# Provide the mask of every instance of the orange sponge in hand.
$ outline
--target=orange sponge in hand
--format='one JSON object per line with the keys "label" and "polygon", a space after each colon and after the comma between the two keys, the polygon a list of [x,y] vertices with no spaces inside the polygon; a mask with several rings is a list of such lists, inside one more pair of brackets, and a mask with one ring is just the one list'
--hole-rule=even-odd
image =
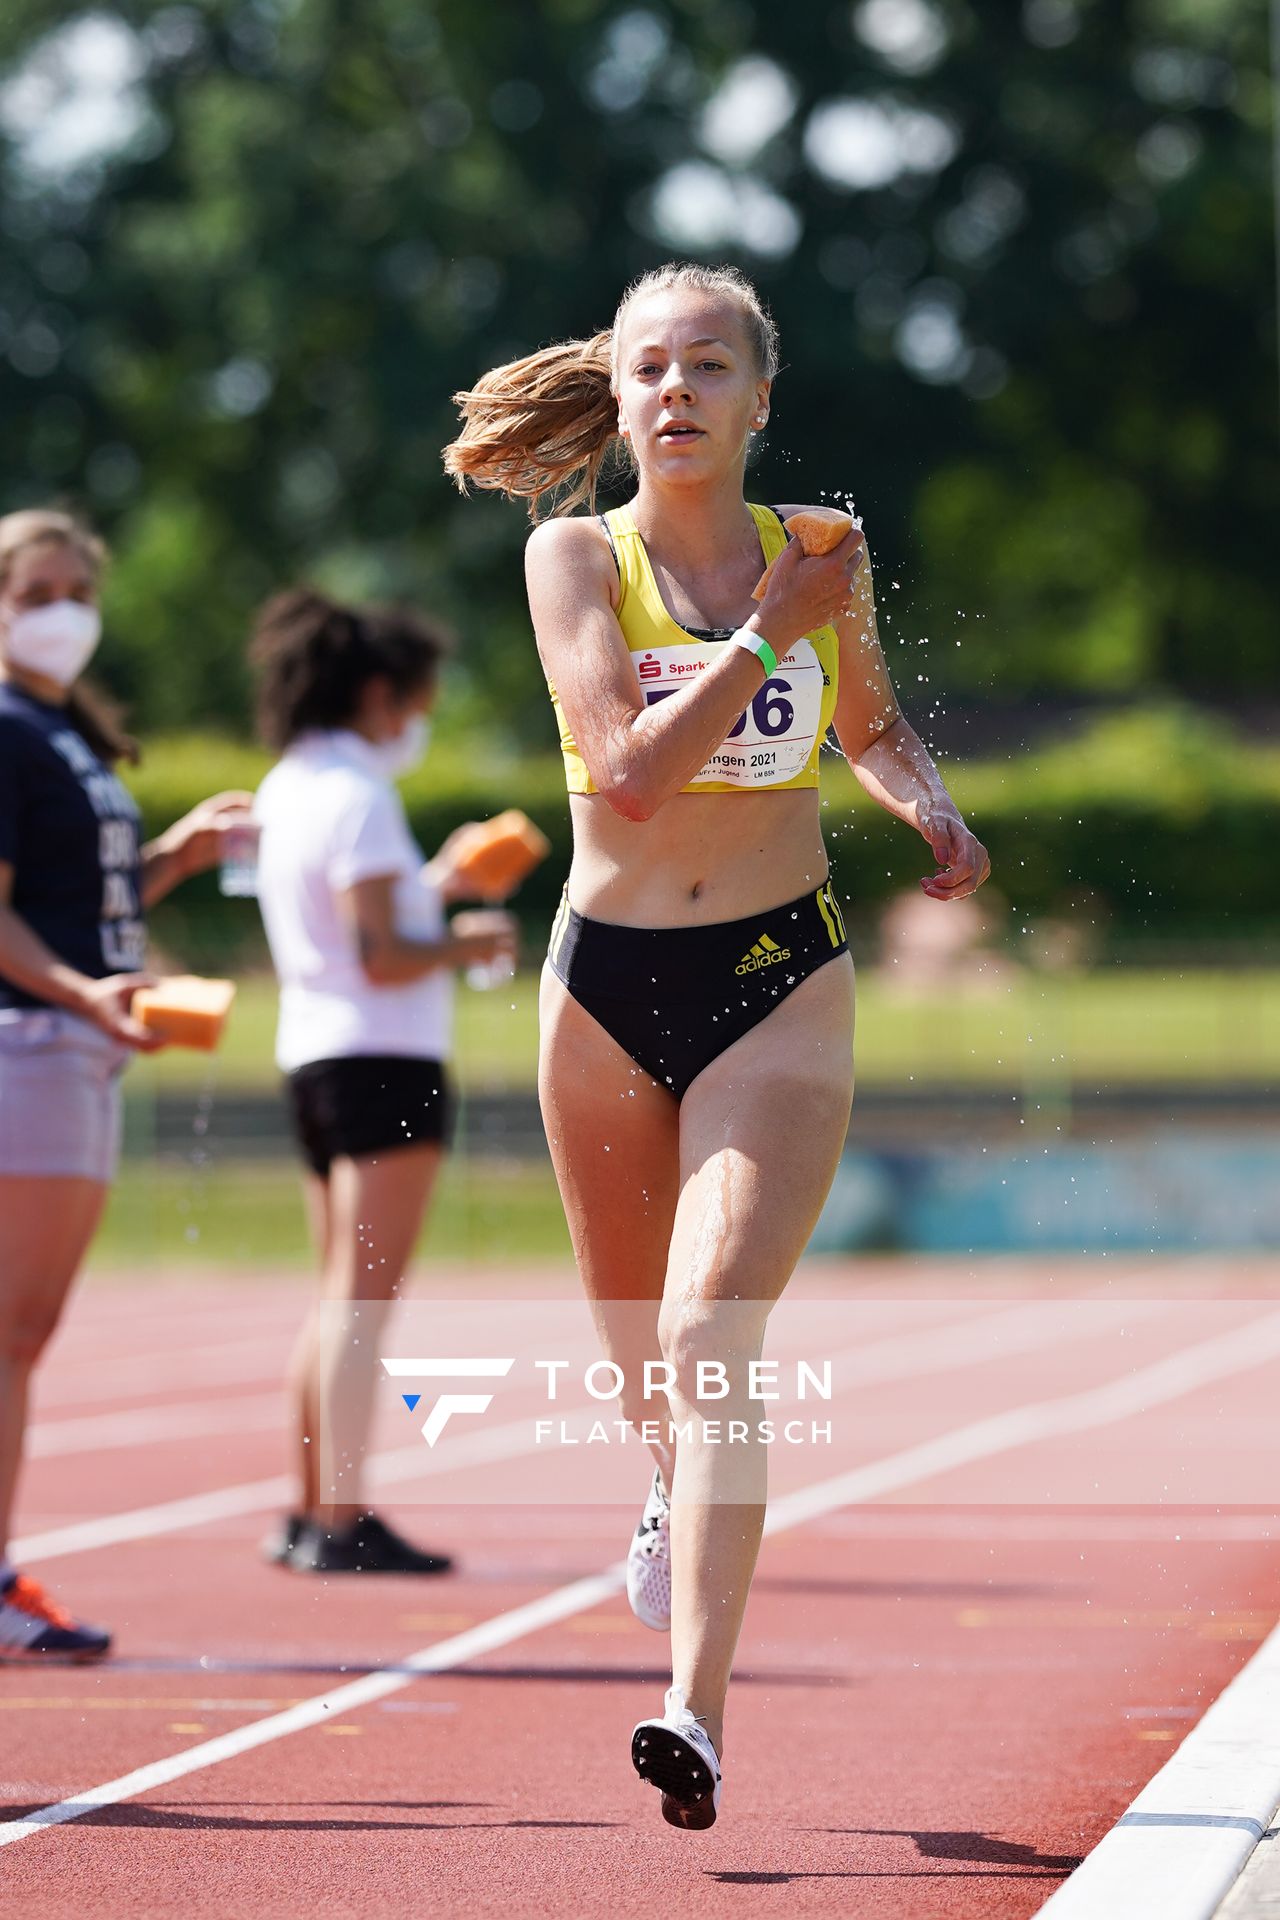
{"label": "orange sponge in hand", "polygon": [[[805,557],[813,557],[830,552],[848,535],[854,523],[849,513],[817,506],[794,514],[783,523],[787,533],[798,539]],[[764,599],[770,577],[780,555],[770,562],[753,591],[753,598],[758,602]]]}
{"label": "orange sponge in hand", "polygon": [[454,855],[456,870],[466,889],[480,897],[506,898],[550,851],[550,841],[520,809],[508,809],[489,821],[476,823],[460,832]]}
{"label": "orange sponge in hand", "polygon": [[213,1051],[218,1045],[236,989],[232,981],[191,976],[172,976],[152,986],[138,989],[132,997],[130,1009],[133,1017],[149,1030],[162,1036],[168,1043],[206,1051]]}

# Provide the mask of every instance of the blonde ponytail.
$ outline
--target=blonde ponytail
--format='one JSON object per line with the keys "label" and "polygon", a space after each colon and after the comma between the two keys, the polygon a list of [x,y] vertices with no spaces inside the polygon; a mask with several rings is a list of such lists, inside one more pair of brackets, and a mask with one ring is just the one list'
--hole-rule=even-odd
{"label": "blonde ponytail", "polygon": [[594,513],[599,475],[613,447],[621,448],[615,390],[618,344],[623,317],[632,302],[656,292],[693,291],[724,298],[736,306],[758,374],[772,381],[779,369],[779,345],[776,325],[752,283],[734,267],[671,261],[635,280],[622,296],[611,330],[552,346],[491,371],[472,389],[453,395],[464,424],[460,435],[443,450],[444,467],[464,494],[468,483],[529,501],[531,518],[538,521],[548,500],[552,514],[565,514],[586,501]]}
{"label": "blonde ponytail", "polygon": [[464,494],[468,483],[529,501],[531,519],[539,519],[549,498],[553,514],[564,514],[586,501],[594,511],[597,483],[611,446],[619,437],[611,364],[612,333],[606,331],[589,338],[560,343],[488,372],[472,389],[453,396],[464,424],[460,435],[443,450],[444,467]]}

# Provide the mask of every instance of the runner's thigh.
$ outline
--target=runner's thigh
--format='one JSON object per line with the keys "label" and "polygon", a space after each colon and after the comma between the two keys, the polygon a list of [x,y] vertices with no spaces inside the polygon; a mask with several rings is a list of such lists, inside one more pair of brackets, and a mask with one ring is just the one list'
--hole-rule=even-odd
{"label": "runner's thigh", "polygon": [[817,1223],[844,1146],[852,1098],[853,965],[843,954],[803,981],[768,1017],[709,1065],[690,1086],[680,1109],[680,1186],[666,1286],[667,1302],[680,1298],[775,1300],[786,1284]]}
{"label": "runner's thigh", "polygon": [[580,1274],[589,1295],[595,1299],[658,1299],[661,1295],[679,1183],[679,1108],[669,1092],[657,1086],[546,969],[541,992],[539,1090],[544,1122]]}

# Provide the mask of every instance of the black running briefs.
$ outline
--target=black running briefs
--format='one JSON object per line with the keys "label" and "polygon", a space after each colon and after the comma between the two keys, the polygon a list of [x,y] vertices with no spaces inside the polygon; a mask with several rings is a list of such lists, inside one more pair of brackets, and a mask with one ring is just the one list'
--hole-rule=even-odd
{"label": "black running briefs", "polygon": [[302,1157],[313,1172],[326,1179],[334,1158],[375,1156],[410,1146],[447,1145],[452,1128],[452,1091],[442,1062],[419,1057],[362,1055],[332,1058],[306,1064],[286,1076],[286,1087]]}
{"label": "black running briefs", "polygon": [[841,911],[828,884],[791,902],[739,920],[689,928],[640,929],[584,918],[563,899],[553,927],[549,951],[550,966],[572,996],[649,1076],[680,1099],[704,1068],[769,1015],[803,980],[848,948]]}

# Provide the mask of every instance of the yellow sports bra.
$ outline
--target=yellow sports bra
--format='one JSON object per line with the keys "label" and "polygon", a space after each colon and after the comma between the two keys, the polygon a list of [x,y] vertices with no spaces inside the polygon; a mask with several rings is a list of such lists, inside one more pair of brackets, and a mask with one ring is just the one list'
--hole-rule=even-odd
{"label": "yellow sports bra", "polygon": [[[794,643],[719,748],[682,792],[700,793],[817,788],[819,751],[833,717],[837,697],[839,640],[833,628],[828,625]],[[677,623],[664,606],[646,549],[627,506],[603,515],[617,559],[621,589],[616,613],[647,705],[676,695],[719,656],[728,639],[701,639]],[[590,794],[598,791],[570,731],[555,688],[549,683],[570,793]],[[787,536],[777,514],[767,507],[751,504],[766,564],[785,548]]]}

